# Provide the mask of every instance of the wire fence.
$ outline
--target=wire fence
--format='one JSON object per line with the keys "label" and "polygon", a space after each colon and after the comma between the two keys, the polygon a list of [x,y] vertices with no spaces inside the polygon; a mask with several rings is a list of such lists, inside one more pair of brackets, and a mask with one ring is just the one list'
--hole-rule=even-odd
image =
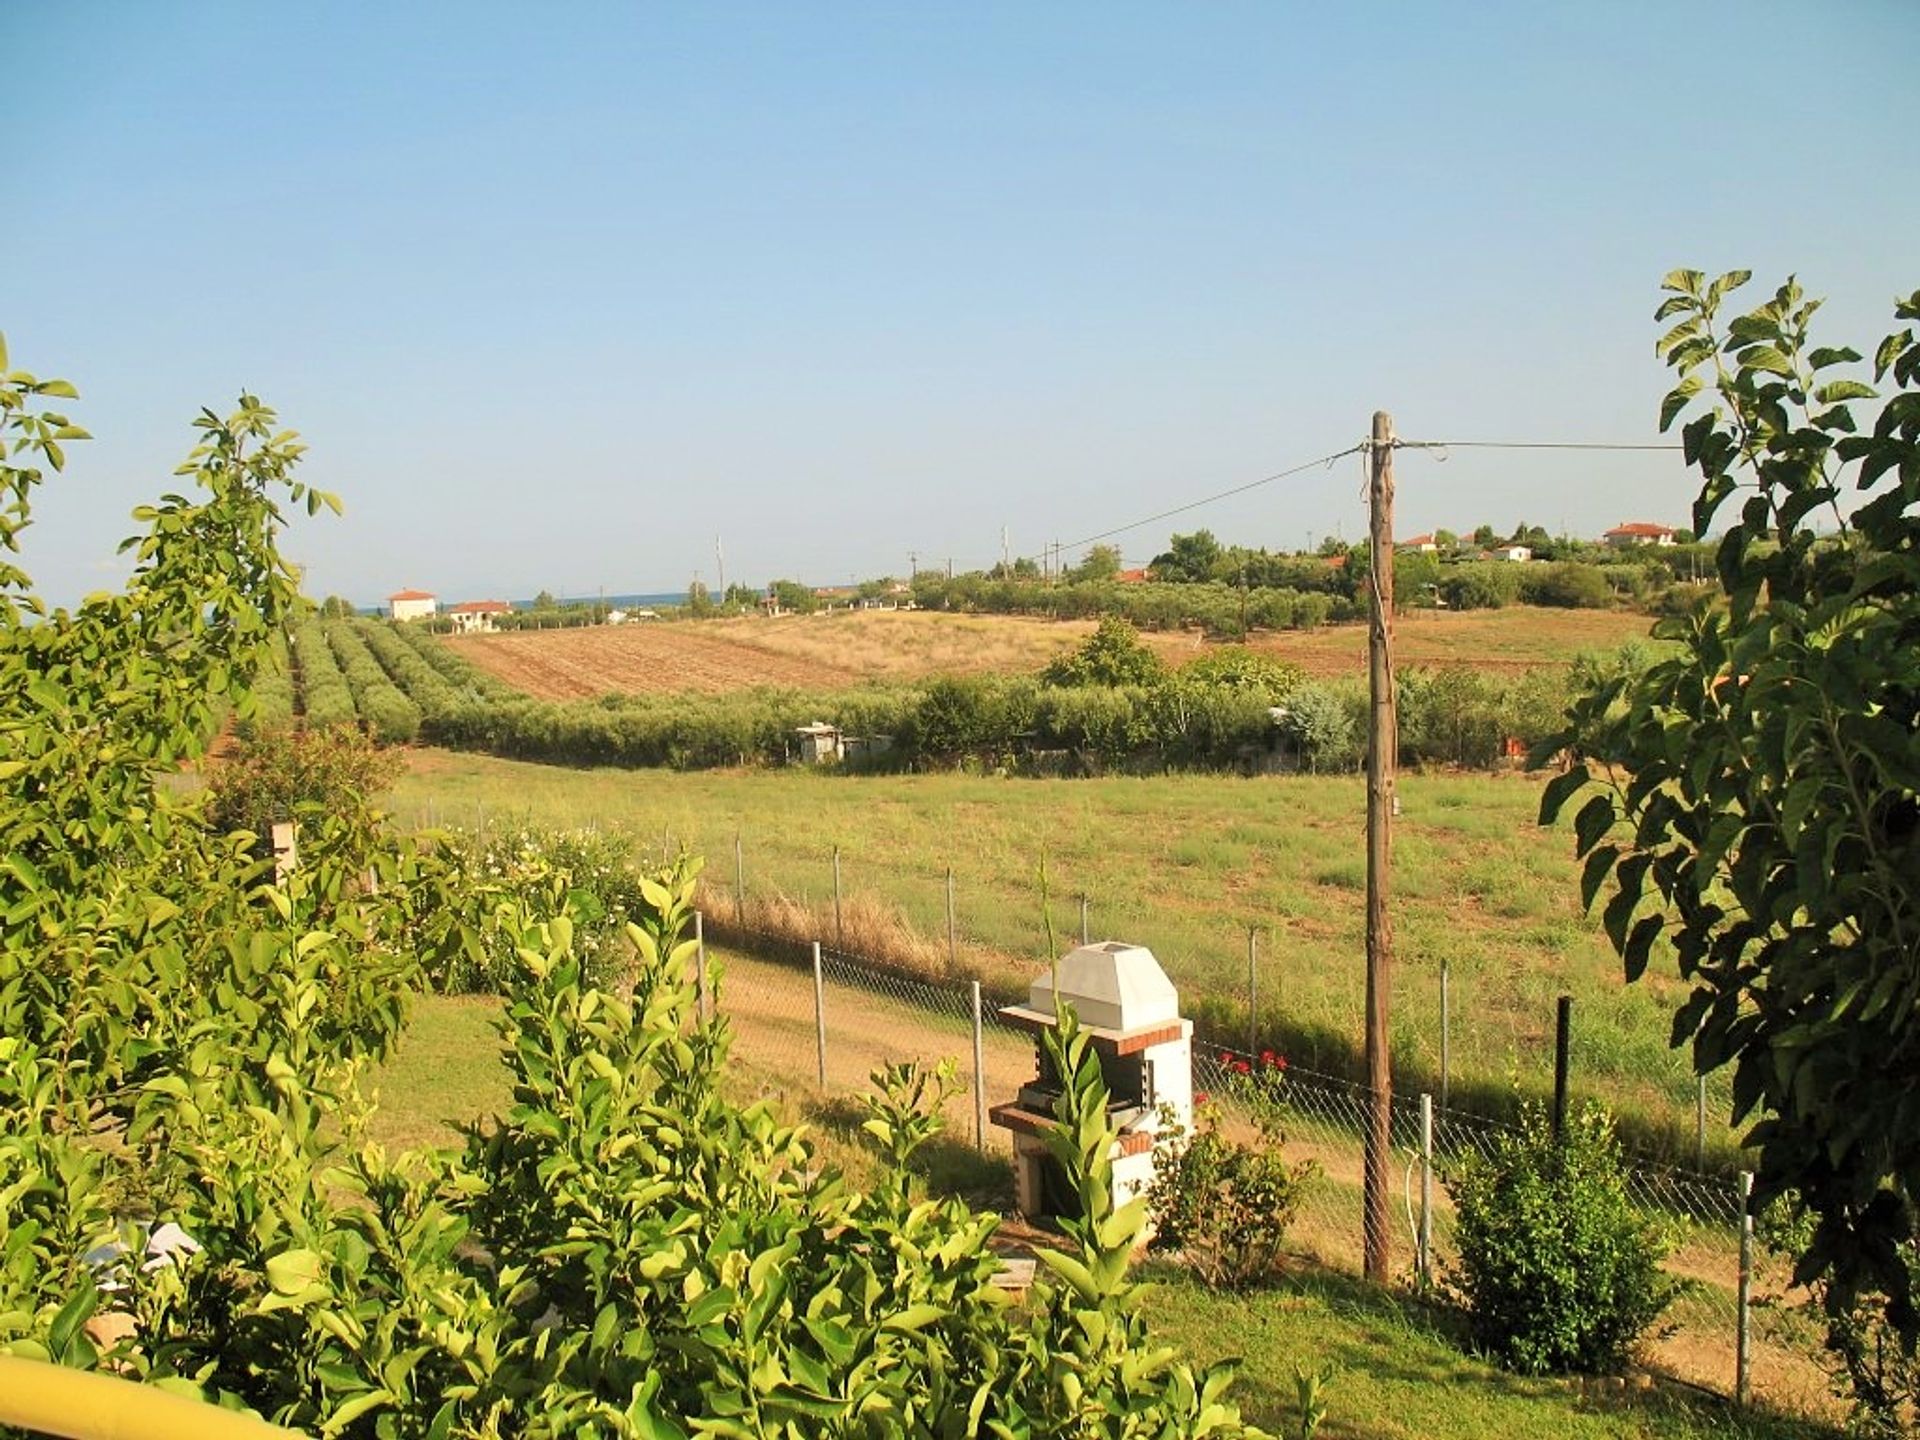
{"label": "wire fence", "polygon": [[[839,950],[703,916],[706,938],[729,949],[718,963],[712,1001],[733,1030],[735,1061],[774,1084],[845,1097],[864,1091],[875,1068],[906,1062],[956,1061],[965,1088],[948,1102],[948,1132],[989,1150],[1008,1151],[1008,1136],[988,1123],[987,1107],[1011,1099],[1035,1076],[1035,1037],[1005,1021],[976,983],[939,983],[903,977]],[[1792,1304],[1783,1267],[1753,1245],[1740,1179],[1668,1166],[1635,1164],[1626,1173],[1634,1205],[1666,1227],[1673,1243],[1665,1268],[1682,1286],[1645,1354],[1651,1368],[1726,1396],[1756,1396],[1780,1408],[1811,1413],[1827,1403],[1818,1329]],[[1368,1088],[1335,1074],[1287,1063],[1283,1087],[1285,1152],[1291,1160],[1315,1163],[1289,1234],[1289,1250],[1304,1261],[1358,1275],[1363,1259],[1362,1140],[1369,1109]],[[1432,1095],[1396,1094],[1392,1106],[1394,1231],[1388,1238],[1398,1275],[1415,1288],[1444,1290],[1457,1256],[1453,1207],[1445,1181],[1464,1157],[1490,1154],[1514,1126],[1436,1103]],[[1233,1047],[1200,1041],[1193,1048],[1193,1087],[1229,1132],[1254,1136],[1260,1058]]]}
{"label": "wire fence", "polygon": [[[1074,883],[1074,872],[1105,873],[1089,855],[1055,857],[1056,894],[1043,902],[1030,854],[977,855],[965,873],[821,845],[816,836],[676,833],[666,830],[654,837],[661,855],[689,843],[707,855],[702,902],[711,918],[802,946],[813,939],[873,966],[944,983],[978,974],[992,995],[1017,992],[1029,957],[1046,953],[1049,918],[1060,939],[1122,936],[1153,948],[1206,1037],[1252,1051],[1270,1045],[1331,1074],[1360,1075],[1361,967],[1327,964],[1326,953],[1361,944],[1359,906],[1288,917],[1286,896],[1175,913],[1149,895]],[[1522,1089],[1544,1094],[1558,986],[1552,965],[1518,972],[1503,958],[1485,955],[1476,930],[1465,929],[1401,945],[1394,987],[1395,1069],[1455,1108],[1510,1119]],[[1670,1017],[1651,993],[1604,987],[1581,1000],[1572,1037],[1573,1062],[1587,1091],[1606,1099],[1637,1155],[1735,1174],[1739,1162],[1728,1076],[1695,1077],[1688,1055],[1666,1044]],[[1499,867],[1467,881],[1511,887],[1464,902],[1488,919],[1527,912],[1539,880]],[[1587,927],[1537,917],[1492,928],[1531,955],[1560,955]],[[1315,883],[1357,894],[1365,873],[1349,856],[1328,858]]]}

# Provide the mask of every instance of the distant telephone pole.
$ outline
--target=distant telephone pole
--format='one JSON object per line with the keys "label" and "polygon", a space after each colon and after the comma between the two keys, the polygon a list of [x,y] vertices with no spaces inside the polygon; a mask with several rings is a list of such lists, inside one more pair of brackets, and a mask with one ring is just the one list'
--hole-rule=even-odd
{"label": "distant telephone pole", "polygon": [[1391,415],[1381,410],[1373,415],[1370,451],[1370,696],[1367,807],[1367,878],[1365,1026],[1368,1113],[1364,1136],[1363,1196],[1364,1266],[1367,1279],[1383,1284],[1389,1281],[1392,1216],[1390,1198],[1392,1080],[1389,1041],[1389,1018],[1393,936],[1389,903],[1391,887],[1391,832],[1397,753],[1397,722],[1391,650],[1393,590],[1393,439]]}
{"label": "distant telephone pole", "polygon": [[1010,540],[1008,526],[1002,525],[1002,550],[1001,573],[1003,579],[1011,577],[1010,548]]}
{"label": "distant telephone pole", "polygon": [[720,592],[723,599],[726,591],[725,566],[722,538],[717,535],[715,542],[715,551],[717,564],[718,582]]}

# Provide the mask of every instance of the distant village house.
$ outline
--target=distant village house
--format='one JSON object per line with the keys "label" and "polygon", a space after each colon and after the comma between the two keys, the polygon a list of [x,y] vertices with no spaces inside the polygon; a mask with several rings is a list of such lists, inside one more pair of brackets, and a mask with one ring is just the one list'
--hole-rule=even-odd
{"label": "distant village house", "polygon": [[437,612],[437,598],[432,593],[413,589],[404,589],[387,597],[391,618],[397,621],[434,618]]}
{"label": "distant village house", "polygon": [[499,617],[513,613],[511,604],[500,600],[465,601],[451,606],[446,613],[452,621],[454,632],[459,634],[488,633],[496,630]]}
{"label": "distant village house", "polygon": [[1418,535],[1397,544],[1398,550],[1429,554],[1438,552],[1438,545],[1431,533]]}
{"label": "distant village house", "polygon": [[1675,532],[1672,528],[1646,522],[1626,522],[1606,532],[1603,538],[1608,545],[1617,548],[1628,548],[1644,545],[1669,546],[1675,544]]}

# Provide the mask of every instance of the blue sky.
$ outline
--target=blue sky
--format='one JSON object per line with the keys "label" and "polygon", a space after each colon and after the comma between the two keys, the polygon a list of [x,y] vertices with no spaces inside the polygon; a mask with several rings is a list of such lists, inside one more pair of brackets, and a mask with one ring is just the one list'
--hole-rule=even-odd
{"label": "blue sky", "polygon": [[[1920,7],[1906,2],[1550,5],[511,5],[5,4],[10,140],[0,313],[16,365],[75,380],[90,429],[28,538],[28,566],[57,600],[109,583],[130,507],[167,486],[197,410],[251,387],[310,441],[309,479],[343,494],[347,517],[299,525],[288,548],[309,565],[309,589],[368,601],[407,584],[458,597],[681,589],[725,536],[729,579],[837,581],[953,560],[962,569],[997,560],[1003,524],[1017,554],[1081,537],[1351,444],[1384,407],[1405,437],[1649,441],[1664,377],[1651,352],[1658,276],[1677,265],[1799,275],[1828,301],[1829,336],[1864,348],[1888,328],[1892,296],[1920,285],[1912,145],[1920,108],[1905,62],[1920,46]],[[1693,487],[1673,456],[1482,455],[1400,461],[1401,531],[1525,521],[1590,534],[1628,517],[1683,523]],[[1144,562],[1176,527],[1280,547],[1365,528],[1355,460],[1123,537],[1127,559]]]}

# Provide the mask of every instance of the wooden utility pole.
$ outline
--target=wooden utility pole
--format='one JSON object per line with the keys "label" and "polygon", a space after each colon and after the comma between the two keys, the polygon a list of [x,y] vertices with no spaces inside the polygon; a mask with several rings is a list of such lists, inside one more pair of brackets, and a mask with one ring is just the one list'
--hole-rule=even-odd
{"label": "wooden utility pole", "polygon": [[1382,410],[1373,415],[1370,455],[1370,696],[1367,806],[1367,953],[1365,1050],[1369,1096],[1364,1152],[1364,1267],[1367,1278],[1382,1285],[1390,1279],[1391,1072],[1389,1038],[1389,1011],[1393,937],[1389,904],[1391,889],[1391,830],[1397,755],[1397,723],[1391,649],[1393,590],[1393,440],[1391,417]]}

